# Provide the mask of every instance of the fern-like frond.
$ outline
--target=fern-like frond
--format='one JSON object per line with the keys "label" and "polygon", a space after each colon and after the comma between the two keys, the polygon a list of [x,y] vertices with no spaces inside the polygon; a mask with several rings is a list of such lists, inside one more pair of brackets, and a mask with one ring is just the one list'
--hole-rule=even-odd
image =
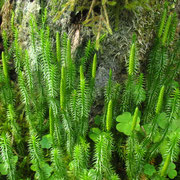
{"label": "fern-like frond", "polygon": [[33,135],[33,133],[31,133],[31,135],[29,143],[29,150],[31,159],[32,167],[33,165],[33,170],[36,171],[35,178],[41,180],[47,179],[48,177],[48,175],[45,168],[46,163],[45,162],[42,149],[41,148],[39,141],[39,137],[38,139],[37,135]]}
{"label": "fern-like frond", "polygon": [[59,32],[56,32],[56,57],[59,64],[60,64],[61,58],[61,48],[60,39]]}
{"label": "fern-like frond", "polygon": [[158,33],[158,38],[160,38],[163,32],[164,26],[166,21],[167,15],[167,9],[166,5],[167,7],[167,3],[164,8],[163,14],[161,18],[161,21]]}
{"label": "fern-like frond", "polygon": [[113,180],[120,180],[120,179],[118,175],[114,173],[115,174],[111,175],[110,179]]}
{"label": "fern-like frond", "polygon": [[67,76],[66,76],[67,78],[67,86],[70,92],[72,89],[73,89],[75,80],[75,66],[72,60],[71,53],[71,43],[70,39],[68,39],[67,44],[67,55],[66,59],[67,57],[66,63],[67,61],[67,68],[66,66],[67,74],[66,72]]}
{"label": "fern-like frond", "polygon": [[30,105],[30,99],[29,94],[27,90],[25,80],[23,74],[22,70],[21,72],[20,70],[18,76],[18,81],[21,94],[22,100],[22,102],[26,105]]}
{"label": "fern-like frond", "polygon": [[42,28],[45,29],[47,20],[47,8],[44,8],[43,11],[41,18],[42,20]]}
{"label": "fern-like frond", "polygon": [[84,69],[85,67],[86,62],[90,59],[95,50],[93,42],[92,44],[90,40],[87,42],[86,48],[85,46],[84,54],[80,61],[81,61],[81,65],[82,65]]}
{"label": "fern-like frond", "polygon": [[164,95],[165,87],[166,86],[162,86],[160,91],[157,103],[156,108],[156,114],[159,114],[160,113],[162,108]]}
{"label": "fern-like frond", "polygon": [[65,65],[63,66],[67,67],[67,45],[68,37],[66,33],[63,33],[62,39],[62,43],[61,56],[61,66]]}
{"label": "fern-like frond", "polygon": [[80,179],[83,180],[91,180],[96,179],[96,173],[94,169],[89,170],[85,169],[81,172]]}
{"label": "fern-like frond", "polygon": [[80,66],[80,82],[79,95],[79,99],[80,113],[80,117],[84,117],[87,118],[88,116],[88,97],[87,86],[84,75],[83,68],[84,67]]}
{"label": "fern-like frond", "polygon": [[171,23],[172,19],[172,15],[171,13],[168,17],[165,28],[162,38],[162,45],[165,46],[168,35]]}
{"label": "fern-like frond", "polygon": [[18,74],[21,69],[22,59],[22,53],[23,55],[21,47],[19,45],[19,41],[18,37],[19,39],[18,35],[19,37],[18,33],[18,29],[16,27],[14,37],[14,60],[16,73]]}
{"label": "fern-like frond", "polygon": [[5,53],[9,58],[8,48],[9,46],[8,38],[7,34],[5,30],[3,30],[2,33],[3,45]]}
{"label": "fern-like frond", "polygon": [[128,138],[127,142],[126,147],[127,145],[126,156],[126,168],[127,174],[129,179],[139,179],[140,177],[144,162],[144,157],[146,150],[146,149],[142,147],[142,146],[137,140],[134,133]]}
{"label": "fern-like frond", "polygon": [[65,99],[66,95],[66,84],[65,73],[65,69],[63,65],[61,68],[61,75],[60,90],[60,104],[61,110],[65,110],[65,101],[66,97]]}
{"label": "fern-like frond", "polygon": [[146,94],[144,87],[144,81],[143,83],[144,79],[142,72],[139,76],[137,84],[135,85],[135,89],[133,95],[134,93],[134,98],[133,96],[134,100],[134,103],[137,105],[141,104],[144,100],[145,102]]}
{"label": "fern-like frond", "polygon": [[14,23],[15,14],[13,10],[12,12],[11,21],[11,29],[13,33],[15,32],[15,28]]}
{"label": "fern-like frond", "polygon": [[31,71],[32,68],[31,67],[29,55],[27,51],[25,53],[25,62],[24,63],[25,75],[27,82],[28,87],[30,92],[32,93],[33,91],[34,85],[33,80],[32,69]]}
{"label": "fern-like frond", "polygon": [[167,175],[167,170],[171,162],[175,161],[176,160],[177,160],[179,153],[179,146],[180,138],[180,134],[179,132],[176,132],[172,133],[169,137],[169,141],[166,148],[167,150],[167,151],[163,158],[165,160],[161,163],[163,164],[162,168],[160,172],[160,175],[163,177]]}
{"label": "fern-like frond", "polygon": [[95,162],[94,167],[96,169],[97,175],[97,179],[100,179],[107,178],[111,175],[112,169],[111,163],[112,149],[112,138],[110,134],[108,133],[103,133],[99,135],[97,142],[95,146],[95,150],[94,159]]}
{"label": "fern-like frond", "polygon": [[14,108],[12,104],[9,104],[8,107],[7,115],[8,119],[10,122],[12,130],[12,135],[14,136],[17,143],[21,141],[22,137],[21,139],[20,131],[20,128],[16,121],[16,117],[17,119]]}
{"label": "fern-like frond", "polygon": [[38,41],[36,41],[38,37],[37,36],[38,31],[39,33],[38,28],[36,21],[35,16],[31,15],[31,18],[29,22],[30,28],[31,30],[30,34],[31,38],[31,42],[33,46],[34,52],[36,52],[37,45],[36,42]]}
{"label": "fern-like frond", "polygon": [[168,36],[167,38],[167,42],[168,46],[170,43],[171,45],[173,41],[174,41],[176,33],[176,31],[178,23],[178,18],[176,13],[175,11],[172,15],[172,19],[171,24],[169,28]]}
{"label": "fern-like frond", "polygon": [[180,91],[177,87],[173,92],[171,96],[168,101],[166,109],[167,113],[171,118],[179,112],[180,104]]}
{"label": "fern-like frond", "polygon": [[58,90],[58,86],[57,71],[57,66],[53,64],[51,64],[50,71],[50,78],[49,76],[47,80],[48,86],[48,92],[49,96],[55,98],[57,95]]}
{"label": "fern-like frond", "polygon": [[50,128],[49,126],[50,132],[50,134],[53,140],[54,134],[54,123],[53,114],[52,107],[50,107],[49,110],[49,124]]}
{"label": "fern-like frond", "polygon": [[3,71],[5,79],[5,81],[8,85],[9,83],[9,76],[8,72],[7,59],[3,51],[2,54],[2,59],[3,67]]}
{"label": "fern-like frond", "polygon": [[77,179],[79,178],[81,173],[83,169],[87,168],[86,165],[86,163],[84,157],[84,153],[82,148],[81,145],[79,145],[79,144],[75,146],[73,154],[73,160],[70,164],[71,174],[72,172],[73,176],[77,178]]}
{"label": "fern-like frond", "polygon": [[78,95],[76,90],[75,90],[71,93],[70,102],[70,106],[69,104],[70,107],[71,115],[73,119],[75,125],[74,128],[75,131],[80,131],[76,129],[78,129],[79,120],[78,111]]}
{"label": "fern-like frond", "polygon": [[89,92],[88,86],[85,79],[84,75],[83,68],[84,67],[80,66],[80,82],[78,94],[78,108],[80,120],[79,127],[80,132],[80,136],[85,136],[87,132],[88,126],[88,117],[90,109],[90,105]]}
{"label": "fern-like frond", "polygon": [[7,134],[3,133],[1,136],[1,142],[0,146],[2,159],[3,159],[4,167],[6,170],[8,175],[7,176],[9,180],[16,180],[17,178],[16,169],[16,165],[18,157],[14,155],[12,147],[10,141],[10,136]]}
{"label": "fern-like frond", "polygon": [[58,179],[64,179],[68,176],[67,175],[65,164],[63,157],[63,155],[61,151],[57,148],[55,148],[51,150],[51,157],[52,165],[54,172],[55,178]]}
{"label": "fern-like frond", "polygon": [[135,44],[133,43],[131,47],[129,60],[129,64],[128,75],[131,76],[134,74],[135,62],[134,63],[135,59]]}
{"label": "fern-like frond", "polygon": [[165,139],[168,132],[172,123],[176,117],[179,112],[180,104],[180,92],[178,88],[176,88],[173,93],[169,100],[168,101],[166,109],[167,109],[166,112],[167,112],[168,122],[163,133],[161,138],[159,142],[156,143],[155,146],[153,146],[148,156],[147,157],[147,158],[152,157],[152,156],[156,151],[159,147],[159,146],[164,140]]}

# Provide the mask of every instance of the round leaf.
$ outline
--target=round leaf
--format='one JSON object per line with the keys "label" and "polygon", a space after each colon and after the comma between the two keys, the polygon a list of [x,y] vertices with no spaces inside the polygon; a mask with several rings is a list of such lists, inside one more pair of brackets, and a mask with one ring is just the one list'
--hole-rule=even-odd
{"label": "round leaf", "polygon": [[175,164],[171,162],[169,165],[167,172],[168,176],[170,179],[174,179],[177,175],[177,171],[175,170],[176,166]]}
{"label": "round leaf", "polygon": [[12,161],[13,159],[14,164],[16,164],[18,160],[18,156],[13,156]]}
{"label": "round leaf", "polygon": [[116,119],[117,122],[127,122],[132,121],[132,118],[131,113],[127,112],[122,113],[124,114],[118,116]]}
{"label": "round leaf", "polygon": [[4,164],[0,164],[0,173],[3,175],[7,175],[7,171],[4,166]]}
{"label": "round leaf", "polygon": [[145,124],[144,126],[143,124],[144,131],[145,129],[146,134],[148,134],[152,131],[151,130],[150,124]]}
{"label": "round leaf", "polygon": [[[131,133],[132,124],[133,118],[129,112],[127,112],[123,113],[124,114],[118,116],[116,119],[116,121],[121,122],[117,124],[116,127],[116,128],[119,132],[123,132],[124,134],[129,136]],[[140,120],[140,118],[138,117],[136,125],[135,130],[139,131],[140,129],[140,124],[139,126]]]}
{"label": "round leaf", "polygon": [[170,179],[174,179],[177,175],[177,171],[175,170],[170,170],[172,171],[168,172],[168,176]]}
{"label": "round leaf", "polygon": [[94,141],[95,143],[101,133],[101,130],[98,128],[91,128],[89,134],[90,139]]}
{"label": "round leaf", "polygon": [[153,165],[147,164],[144,166],[144,173],[147,175],[152,176],[156,171],[155,167]]}
{"label": "round leaf", "polygon": [[131,125],[130,125],[127,123],[119,123],[116,125],[116,129],[120,132],[124,133],[126,135],[130,135],[131,133]]}
{"label": "round leaf", "polygon": [[32,171],[36,171],[37,169],[35,165],[31,165],[30,168]]}
{"label": "round leaf", "polygon": [[42,148],[44,148],[49,149],[51,146],[53,142],[52,143],[52,138],[50,134],[45,135],[43,136],[41,141],[40,142]]}
{"label": "round leaf", "polygon": [[157,119],[157,123],[159,126],[160,127],[163,129],[165,129],[167,125],[168,121],[167,118],[166,113],[163,113],[159,114],[159,115]]}
{"label": "round leaf", "polygon": [[52,169],[53,171],[52,167],[48,166],[50,165],[46,163],[42,163],[44,164],[41,164],[42,168],[46,174],[48,178],[49,177],[51,176]]}
{"label": "round leaf", "polygon": [[161,136],[158,130],[157,131],[154,137],[153,138],[153,142],[155,143],[160,141],[161,137]]}
{"label": "round leaf", "polygon": [[177,131],[178,132],[180,125],[180,118],[178,117],[176,117],[172,122],[170,126],[171,131]]}
{"label": "round leaf", "polygon": [[99,134],[91,133],[89,133],[89,138],[95,142],[97,141]]}

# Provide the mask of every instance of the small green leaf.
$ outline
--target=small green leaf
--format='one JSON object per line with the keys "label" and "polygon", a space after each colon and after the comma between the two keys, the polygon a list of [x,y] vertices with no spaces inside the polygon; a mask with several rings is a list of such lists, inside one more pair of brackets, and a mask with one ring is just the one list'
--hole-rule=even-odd
{"label": "small green leaf", "polygon": [[14,163],[15,164],[16,164],[18,160],[18,156],[13,156],[13,159],[12,159]]}
{"label": "small green leaf", "polygon": [[160,127],[163,129],[165,129],[167,125],[168,121],[167,118],[166,113],[163,113],[159,114],[159,115],[157,119],[157,123],[159,126]]}
{"label": "small green leaf", "polygon": [[95,142],[96,142],[99,136],[102,132],[101,131],[99,128],[91,128],[89,134],[89,138]]}
{"label": "small green leaf", "polygon": [[171,162],[169,165],[168,170],[168,172],[175,169],[176,167],[176,165],[175,164]]}
{"label": "small green leaf", "polygon": [[170,126],[170,130],[174,132],[175,131],[179,132],[180,126],[180,119],[178,115],[177,115],[173,121],[172,122]]}
{"label": "small green leaf", "polygon": [[168,177],[171,179],[174,179],[177,175],[177,171],[175,170],[173,170],[168,173]]}
{"label": "small green leaf", "polygon": [[114,6],[118,3],[115,1],[107,1],[107,4],[111,6]]}
{"label": "small green leaf", "polygon": [[122,132],[126,135],[130,135],[131,133],[131,126],[127,123],[118,123],[116,127],[116,129],[120,132]]}
{"label": "small green leaf", "polygon": [[166,149],[168,142],[167,138],[165,139],[164,140],[160,145],[159,149],[162,156],[167,153],[167,147]]}
{"label": "small green leaf", "polygon": [[146,124],[144,125],[143,126],[143,127],[147,135],[151,132],[151,125],[150,124]]}
{"label": "small green leaf", "polygon": [[157,129],[155,136],[153,138],[153,142],[155,143],[160,141],[161,137],[161,136],[158,130]]}
{"label": "small green leaf", "polygon": [[41,164],[41,168],[43,169],[47,176],[48,177],[52,176],[51,175],[52,169],[53,171],[52,167],[48,166],[50,165],[46,163],[42,163],[44,164]]}
{"label": "small green leaf", "polygon": [[118,116],[116,119],[117,122],[127,122],[132,120],[132,118],[131,113],[127,112],[122,113],[124,114]]}
{"label": "small green leaf", "polygon": [[174,179],[177,175],[177,171],[175,170],[176,166],[175,164],[171,162],[169,165],[167,172],[168,176],[170,179]]}
{"label": "small green leaf", "polygon": [[[116,119],[117,122],[121,122],[116,125],[116,129],[120,132],[124,133],[124,134],[129,136],[131,134],[132,128],[133,118],[129,112],[125,112],[121,115],[119,115]],[[136,123],[136,125],[135,130],[139,131],[140,129],[140,124],[139,126],[140,120],[139,116]]]}
{"label": "small green leaf", "polygon": [[147,164],[144,166],[144,173],[147,175],[152,176],[156,171],[155,167],[153,165]]}
{"label": "small green leaf", "polygon": [[6,170],[4,166],[4,164],[0,164],[0,173],[3,175],[7,175],[8,172]]}
{"label": "small green leaf", "polygon": [[42,148],[44,148],[48,149],[52,146],[52,142],[53,144],[52,138],[50,134],[45,135],[43,136],[41,141],[40,142]]}
{"label": "small green leaf", "polygon": [[32,171],[36,171],[37,170],[35,165],[31,165],[30,168]]}

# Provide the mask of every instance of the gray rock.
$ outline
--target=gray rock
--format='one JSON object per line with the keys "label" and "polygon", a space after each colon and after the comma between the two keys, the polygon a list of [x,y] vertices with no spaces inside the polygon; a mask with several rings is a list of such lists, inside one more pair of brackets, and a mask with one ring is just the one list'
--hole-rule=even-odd
{"label": "gray rock", "polygon": [[[98,62],[96,82],[96,88],[100,96],[103,95],[102,91],[108,79],[109,73],[109,69],[112,69],[113,75],[113,79],[118,82],[122,82],[126,78],[129,55],[129,51],[132,40],[132,34],[136,32],[137,38],[138,58],[140,62],[147,62],[147,53],[149,50],[149,48],[152,44],[154,37],[154,29],[158,27],[155,25],[154,21],[160,20],[159,13],[162,10],[163,6],[156,5],[153,9],[149,11],[139,8],[137,12],[128,11],[122,8],[119,16],[119,26],[116,32],[114,23],[113,11],[109,14],[112,30],[113,28],[113,35],[109,35],[101,44],[100,52],[98,54]],[[52,40],[55,47],[55,34],[58,30],[62,34],[63,32],[67,32],[72,41],[72,51],[73,55],[77,53],[76,51],[77,47],[81,45],[84,40],[88,40],[91,36],[94,40],[96,36],[92,36],[92,29],[84,26],[80,23],[79,24],[75,24],[71,22],[71,11],[65,11],[60,18],[55,21],[54,22],[54,18],[59,10],[61,6],[65,1],[51,1],[46,0],[45,6],[48,12],[47,23],[51,30]],[[15,13],[15,19],[19,29],[19,40],[24,49],[28,49],[31,55],[33,54],[29,36],[30,32],[29,22],[32,13],[37,19],[41,18],[40,9],[41,11],[41,5],[39,0],[35,0],[31,3],[30,0],[16,0]],[[31,57],[32,61],[34,58],[32,55]]]}
{"label": "gray rock", "polygon": [[18,25],[19,33],[19,40],[21,44],[24,49],[28,49],[30,45],[30,40],[29,36],[30,32],[29,22],[31,18],[32,15],[36,17],[38,19],[40,15],[40,11],[41,7],[39,1],[40,0],[35,0],[32,2],[29,1],[31,0],[25,0],[27,1],[22,0],[18,0],[16,1],[15,12],[15,24]]}

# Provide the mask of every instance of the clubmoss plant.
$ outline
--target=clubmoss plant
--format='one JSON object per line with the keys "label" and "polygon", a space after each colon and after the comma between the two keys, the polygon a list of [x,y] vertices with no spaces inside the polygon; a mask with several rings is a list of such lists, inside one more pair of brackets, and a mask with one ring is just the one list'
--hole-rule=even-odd
{"label": "clubmoss plant", "polygon": [[108,106],[106,118],[106,130],[109,131],[111,130],[112,124],[112,100],[110,100],[108,104]]}
{"label": "clubmoss plant", "polygon": [[[12,14],[11,27],[13,34],[12,47],[5,32],[3,32],[3,40],[4,50],[2,54],[2,66],[0,63],[0,113],[2,113],[0,117],[0,179],[38,179],[42,180],[55,179],[62,179],[113,180],[128,178],[133,180],[146,179],[162,179],[168,177],[172,179],[176,177],[179,166],[174,164],[179,160],[179,143],[180,139],[178,126],[180,111],[180,94],[178,78],[180,73],[179,52],[180,42],[175,35],[177,16],[174,12],[169,13],[169,8],[166,4],[153,46],[149,49],[148,64],[147,68],[140,66],[137,58],[138,50],[138,41],[134,34],[130,49],[126,80],[120,84],[115,81],[111,68],[109,72],[109,78],[106,83],[102,100],[98,99],[96,93],[96,71],[101,53],[96,51],[97,42],[88,41],[83,52],[76,57],[71,51],[71,41],[66,33],[61,34],[57,31],[54,35],[47,25],[48,10],[43,8],[41,22],[37,23],[36,18],[32,16],[29,25],[31,47],[29,51],[21,48],[18,29],[14,21],[14,14]],[[100,35],[103,26],[102,21],[106,23],[106,28],[110,31],[106,8],[110,4],[115,6],[117,1],[100,1],[84,2],[92,5],[87,21],[93,16],[95,6],[101,7],[101,12],[105,19],[98,23],[97,37],[101,40]],[[127,10],[138,6],[134,1],[130,1],[125,4]],[[73,0],[67,7],[76,8],[77,2]],[[115,119],[118,123],[114,129]],[[14,71],[15,78],[11,77]]]}
{"label": "clubmoss plant", "polygon": [[3,161],[4,164],[3,165],[6,171],[7,171],[8,179],[11,180],[16,180],[17,176],[16,171],[16,165],[18,157],[14,155],[10,142],[10,136],[7,134],[3,133],[1,136],[1,154]]}

